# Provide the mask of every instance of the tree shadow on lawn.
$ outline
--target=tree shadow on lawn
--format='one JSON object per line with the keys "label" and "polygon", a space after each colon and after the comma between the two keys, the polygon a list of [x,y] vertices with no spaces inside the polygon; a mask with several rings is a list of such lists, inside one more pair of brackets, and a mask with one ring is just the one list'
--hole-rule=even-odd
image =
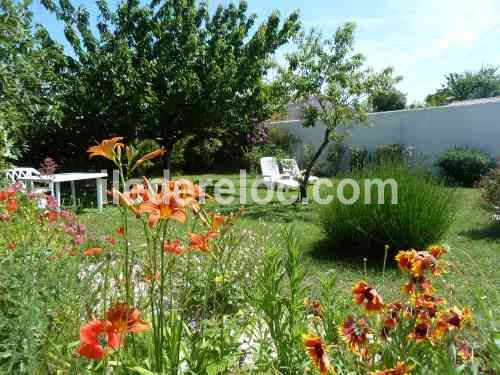
{"label": "tree shadow on lawn", "polygon": [[[384,262],[384,247],[374,249],[373,245],[369,246],[360,244],[335,244],[332,240],[325,237],[311,244],[309,256],[315,260],[321,262],[325,261],[350,266],[357,266],[364,267],[365,261],[367,270],[381,270]],[[396,253],[389,251],[387,255],[386,264],[386,268],[396,268],[396,263],[394,260]]]}
{"label": "tree shadow on lawn", "polygon": [[490,224],[483,226],[479,228],[475,228],[459,232],[460,235],[467,237],[472,240],[481,240],[496,241],[494,242],[500,241],[500,223],[490,223]]}

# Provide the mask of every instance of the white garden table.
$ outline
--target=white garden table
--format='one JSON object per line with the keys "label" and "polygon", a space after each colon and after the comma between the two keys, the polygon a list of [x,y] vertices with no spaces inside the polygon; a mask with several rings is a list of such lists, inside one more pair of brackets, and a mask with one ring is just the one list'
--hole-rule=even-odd
{"label": "white garden table", "polygon": [[107,177],[107,173],[61,173],[48,176],[32,176],[20,177],[17,179],[29,183],[31,188],[34,182],[39,182],[48,183],[51,194],[56,200],[59,207],[61,205],[60,186],[62,182],[71,182],[71,191],[73,203],[76,207],[76,200],[75,181],[96,179],[97,201],[97,205],[99,212],[102,212],[104,188],[104,181],[103,179]]}

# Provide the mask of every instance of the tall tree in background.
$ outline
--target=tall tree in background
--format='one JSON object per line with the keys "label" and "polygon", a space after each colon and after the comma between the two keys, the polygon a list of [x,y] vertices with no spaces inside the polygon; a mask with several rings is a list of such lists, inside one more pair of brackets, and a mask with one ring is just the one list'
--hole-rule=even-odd
{"label": "tall tree in background", "polygon": [[38,25],[35,29],[32,24],[32,14],[29,10],[30,1],[22,1],[0,0],[0,159],[5,158],[12,160],[16,160],[24,146],[23,137],[19,134],[30,127],[43,126],[49,123],[57,124],[61,117],[60,104],[57,98],[60,91],[58,74],[64,66],[64,59],[61,59],[61,47],[51,42],[45,30]]}
{"label": "tall tree in background", "polygon": [[367,117],[367,97],[376,90],[387,86],[392,77],[392,68],[386,69],[382,74],[376,74],[369,70],[363,68],[364,60],[363,55],[354,53],[354,33],[355,25],[350,22],[338,28],[332,39],[323,39],[321,34],[312,31],[308,34],[302,34],[298,41],[298,50],[287,56],[288,68],[281,71],[280,81],[284,90],[289,92],[290,98],[302,106],[304,117],[303,127],[310,127],[315,126],[319,120],[325,127],[325,131],[322,142],[314,154],[306,169],[300,188],[301,198],[307,198],[307,184],[313,167],[325,149],[331,141],[341,143],[346,136],[345,130],[357,122],[364,122]]}
{"label": "tall tree in background", "polygon": [[446,105],[452,102],[466,100],[492,97],[500,95],[500,73],[498,67],[490,66],[483,67],[477,72],[452,73],[446,76],[446,81],[444,85],[433,94],[426,96],[426,104],[429,106],[435,106]]}
{"label": "tall tree in background", "polygon": [[98,0],[99,16],[97,36],[92,31],[86,8],[75,8],[69,0],[42,0],[43,4],[64,22],[66,38],[75,52],[75,58],[69,57],[67,77],[71,88],[66,97],[64,132],[78,152],[95,139],[116,134],[138,137],[158,138],[171,151],[176,142],[186,136],[217,137],[248,127],[269,117],[272,109],[268,103],[269,87],[265,81],[272,54],[299,30],[298,15],[294,13],[283,21],[276,11],[263,23],[255,28],[256,15],[247,15],[247,3],[243,0],[239,5],[219,6],[213,15],[209,14],[207,4],[191,0],[153,0],[143,6],[139,0],[121,1],[115,10],[111,10],[105,0]]}
{"label": "tall tree in background", "polygon": [[406,95],[400,91],[394,88],[390,88],[388,89],[383,89],[375,91],[370,97],[370,101],[373,112],[380,112],[400,110],[404,109],[406,106]]}

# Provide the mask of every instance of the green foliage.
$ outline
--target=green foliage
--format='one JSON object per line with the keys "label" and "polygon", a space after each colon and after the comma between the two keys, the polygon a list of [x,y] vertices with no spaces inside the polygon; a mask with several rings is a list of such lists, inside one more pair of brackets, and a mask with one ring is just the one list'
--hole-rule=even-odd
{"label": "green foliage", "polygon": [[499,213],[500,209],[500,168],[491,169],[486,175],[481,178],[479,185],[485,208],[491,212]]}
{"label": "green foliage", "polygon": [[468,187],[472,187],[485,175],[493,168],[495,168],[496,163],[493,157],[487,153],[477,149],[462,147],[457,147],[447,151],[440,156],[436,162],[440,175],[450,183]]}
{"label": "green foliage", "polygon": [[303,283],[305,274],[301,264],[301,254],[299,242],[291,227],[282,228],[280,243],[269,246],[268,250],[264,256],[262,268],[257,277],[255,287],[251,292],[251,303],[265,323],[272,343],[267,352],[271,352],[274,346],[276,353],[276,360],[272,362],[271,357],[264,361],[268,367],[259,369],[264,372],[273,369],[282,374],[295,374],[301,372],[301,353],[297,344],[300,340],[300,336],[304,329],[304,312],[302,308],[303,294]]}
{"label": "green foliage", "polygon": [[[380,251],[387,244],[393,249],[405,249],[410,248],[421,249],[440,240],[453,221],[456,204],[455,194],[436,181],[423,170],[417,169],[410,169],[400,164],[387,163],[355,172],[352,178],[358,183],[360,190],[360,197],[355,203],[348,205],[340,202],[336,194],[333,203],[320,207],[320,222],[324,232],[334,247],[334,251],[339,252],[352,248],[376,251]],[[365,183],[365,179],[380,179],[384,182],[392,178],[397,184],[397,190],[393,190],[389,184],[384,185],[384,204],[378,204],[380,197],[379,189],[375,185],[368,189]],[[343,191],[347,200],[353,196],[353,189],[348,184]],[[392,204],[395,197],[398,204]],[[372,203],[366,205],[367,200]]]}
{"label": "green foliage", "polygon": [[426,104],[429,106],[435,106],[446,105],[452,102],[473,99],[493,97],[500,95],[500,77],[499,68],[494,66],[481,67],[477,72],[467,71],[463,73],[452,73],[446,76],[446,82],[433,94],[426,96]]}
{"label": "green foliage", "polygon": [[369,158],[369,153],[366,147],[358,145],[354,145],[349,147],[350,155],[350,166],[351,170],[361,169],[367,166],[368,166]]}
{"label": "green foliage", "polygon": [[[64,97],[64,119],[62,128],[34,129],[30,137],[30,156],[47,155],[47,148],[54,150],[64,159],[78,160],[79,155],[93,140],[116,135],[155,139],[160,138],[163,145],[171,151],[179,140],[194,135],[197,143],[209,139],[217,140],[204,144],[199,151],[202,162],[206,151],[213,152],[220,149],[224,139],[240,133],[245,134],[250,127],[268,118],[275,111],[274,90],[266,81],[266,74],[272,65],[269,58],[296,33],[299,26],[297,12],[284,19],[275,11],[260,25],[256,24],[256,16],[248,13],[248,5],[244,0],[238,5],[219,6],[211,15],[207,4],[193,0],[179,1],[175,0],[157,1],[144,5],[137,1],[120,2],[115,9],[109,8],[104,0],[99,2],[98,32],[94,34],[88,11],[83,7],[76,8],[68,1],[62,1],[58,4],[50,0],[44,0],[44,5],[64,23],[66,37],[75,52],[75,58],[68,57],[67,69],[63,75],[67,88]],[[240,143],[235,148],[239,153]],[[43,140],[50,140],[50,145]]]}
{"label": "green foliage", "polygon": [[380,112],[400,110],[406,108],[406,95],[397,89],[392,88],[388,90],[378,90],[373,93],[370,98],[371,105],[374,112]]}
{"label": "green foliage", "polygon": [[58,85],[59,80],[58,75],[61,61],[60,56],[62,48],[56,45],[49,39],[46,31],[38,25],[35,29],[32,23],[32,15],[29,9],[30,1],[17,1],[5,0],[0,2],[0,159],[16,159],[26,145],[21,133],[25,128],[46,126],[48,122],[57,123],[60,118],[60,111],[57,96],[59,90]]}
{"label": "green foliage", "polygon": [[323,39],[322,35],[314,31],[300,36],[297,41],[298,47],[297,51],[287,55],[288,69],[281,69],[280,84],[285,87],[291,99],[301,104],[304,115],[304,127],[315,126],[316,121],[321,121],[326,127],[323,141],[312,157],[307,167],[304,178],[301,184],[301,195],[303,199],[307,193],[306,188],[309,176],[316,162],[330,141],[342,143],[347,133],[339,131],[341,126],[346,127],[352,126],[356,121],[365,121],[367,117],[366,99],[375,89],[387,86],[388,82],[392,80],[392,69],[387,69],[381,74],[375,74],[369,70],[363,68],[365,58],[360,54],[354,54],[354,24],[348,23],[338,28],[334,36],[330,39]]}
{"label": "green foliage", "polygon": [[400,144],[391,144],[387,145],[377,145],[375,152],[375,159],[377,163],[393,162],[394,163],[403,161],[403,146]]}

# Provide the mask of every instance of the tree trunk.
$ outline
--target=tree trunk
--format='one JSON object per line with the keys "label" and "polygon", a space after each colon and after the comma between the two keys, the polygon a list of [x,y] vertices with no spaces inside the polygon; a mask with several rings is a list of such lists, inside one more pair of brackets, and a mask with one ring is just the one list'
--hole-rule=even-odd
{"label": "tree trunk", "polygon": [[306,171],[300,185],[300,199],[307,202],[307,188],[310,175],[312,169],[326,147],[330,141],[329,137],[332,130],[326,129],[324,136],[323,141],[318,149],[313,156],[309,164],[306,169]]}

